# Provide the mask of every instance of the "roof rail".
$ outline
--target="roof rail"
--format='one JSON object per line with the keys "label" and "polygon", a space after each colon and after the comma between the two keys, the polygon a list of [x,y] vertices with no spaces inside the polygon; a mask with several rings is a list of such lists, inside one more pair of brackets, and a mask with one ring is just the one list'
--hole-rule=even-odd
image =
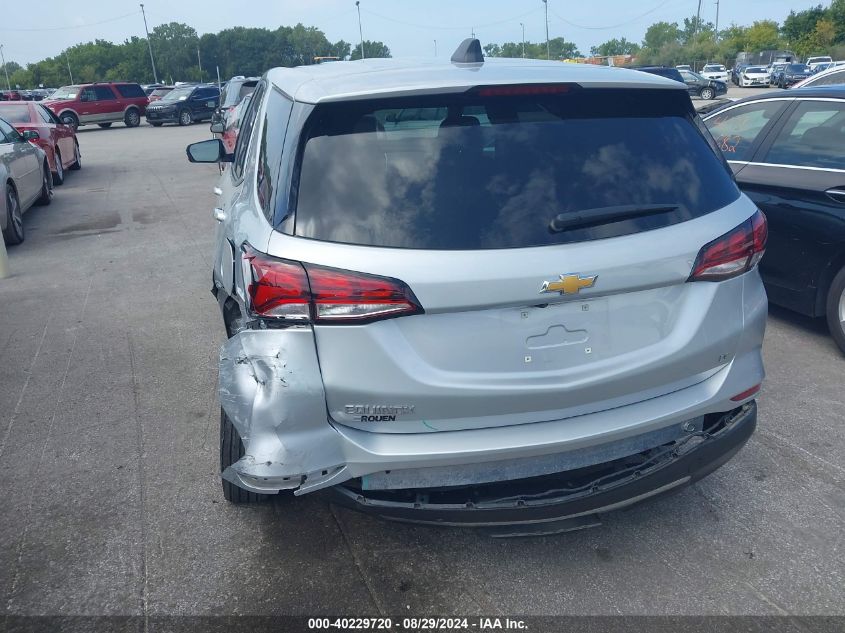
{"label": "roof rail", "polygon": [[484,63],[484,58],[480,41],[474,38],[467,38],[460,44],[451,57],[452,63]]}

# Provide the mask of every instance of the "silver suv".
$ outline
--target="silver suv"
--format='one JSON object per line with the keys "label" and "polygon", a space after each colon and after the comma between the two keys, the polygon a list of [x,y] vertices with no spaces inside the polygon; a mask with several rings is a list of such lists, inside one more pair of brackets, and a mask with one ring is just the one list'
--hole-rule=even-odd
{"label": "silver suv", "polygon": [[261,80],[243,121],[233,155],[216,139],[187,147],[192,162],[231,162],[215,190],[220,198],[213,285],[229,338],[220,352],[221,464],[225,497],[234,502],[253,502],[287,489],[298,495],[329,487],[346,504],[393,518],[446,523],[541,522],[615,509],[682,486],[713,471],[739,450],[755,428],[767,299],[756,267],[766,242],[766,218],[739,190],[712,139],[697,117],[683,84],[625,69],[522,60],[483,60],[477,40],[464,42],[450,63],[375,59],[269,71]]}

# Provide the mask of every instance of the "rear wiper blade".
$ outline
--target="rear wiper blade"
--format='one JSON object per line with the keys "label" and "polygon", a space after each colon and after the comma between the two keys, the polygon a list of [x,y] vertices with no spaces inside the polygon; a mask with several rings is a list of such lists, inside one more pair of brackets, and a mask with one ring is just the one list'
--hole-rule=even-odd
{"label": "rear wiper blade", "polygon": [[581,228],[595,226],[632,218],[641,217],[674,211],[678,210],[678,205],[668,204],[654,204],[650,205],[620,205],[582,210],[564,213],[557,216],[550,222],[549,228],[550,232],[561,232],[575,228]]}

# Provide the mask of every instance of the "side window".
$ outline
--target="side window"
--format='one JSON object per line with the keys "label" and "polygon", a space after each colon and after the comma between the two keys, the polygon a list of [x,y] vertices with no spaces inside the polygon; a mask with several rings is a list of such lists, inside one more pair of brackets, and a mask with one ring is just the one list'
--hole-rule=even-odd
{"label": "side window", "polygon": [[109,86],[94,86],[93,90],[94,90],[96,100],[100,101],[107,100],[114,100],[116,99],[115,95],[112,90]]}
{"label": "side window", "polygon": [[120,84],[115,87],[120,95],[125,98],[138,98],[146,96],[142,88],[137,84]]}
{"label": "side window", "polygon": [[785,102],[781,101],[762,101],[731,109],[708,119],[706,123],[718,146],[728,160],[745,161],[751,160],[754,144],[768,123],[773,120],[783,107]]}
{"label": "side window", "polygon": [[95,89],[92,87],[87,87],[82,90],[80,97],[80,101],[85,102],[89,102],[96,101],[97,97]]}
{"label": "side window", "polygon": [[272,201],[279,184],[277,181],[287,127],[293,106],[292,102],[276,90],[271,90],[268,98],[265,117],[265,121],[262,133],[257,171],[257,194],[261,205],[272,224],[274,210]]}
{"label": "side window", "polygon": [[845,169],[845,104],[836,102],[807,101],[799,103],[772,144],[764,160],[768,163],[835,169]]}
{"label": "side window", "polygon": [[53,124],[55,123],[50,116],[48,110],[43,106],[37,105],[35,109],[40,119],[49,124]]}
{"label": "side window", "polygon": [[15,128],[14,128],[4,120],[0,118],[0,137],[5,137],[2,142],[14,143],[22,141],[22,138]]}
{"label": "side window", "polygon": [[243,178],[243,171],[250,140],[257,115],[263,97],[264,89],[264,84],[261,85],[252,99],[247,110],[244,115],[239,132],[235,150],[235,154],[232,169],[233,176],[237,179]]}
{"label": "side window", "polygon": [[833,72],[826,76],[820,77],[815,80],[807,83],[814,87],[826,85],[836,85],[845,83],[845,70],[837,72]]}
{"label": "side window", "polygon": [[51,111],[42,105],[38,104],[36,108],[40,115],[46,122],[59,125],[63,122]]}

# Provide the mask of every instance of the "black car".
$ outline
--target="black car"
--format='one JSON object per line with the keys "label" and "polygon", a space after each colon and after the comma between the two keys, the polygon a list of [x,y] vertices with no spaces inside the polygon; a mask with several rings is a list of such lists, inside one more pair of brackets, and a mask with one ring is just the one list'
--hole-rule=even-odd
{"label": "black car", "polygon": [[221,93],[219,106],[216,111],[214,116],[211,122],[225,122],[226,116],[233,111],[238,104],[242,101],[244,97],[254,92],[260,80],[258,77],[251,77],[237,76],[230,79],[224,86]]}
{"label": "black car", "polygon": [[713,112],[704,119],[735,175],[738,186],[767,214],[769,230],[768,247],[759,267],[771,302],[813,317],[826,316],[832,336],[845,353],[845,86],[828,86],[819,88],[800,88],[792,91],[787,101],[780,93],[769,93],[747,98]]}
{"label": "black car", "polygon": [[632,67],[633,69],[661,76],[687,84],[687,89],[690,95],[699,97],[706,100],[714,99],[719,96],[727,93],[727,83],[720,81],[707,79],[693,72],[669,67],[659,66],[642,66],[638,67]]}
{"label": "black car", "polygon": [[151,103],[146,109],[146,119],[151,125],[158,127],[165,123],[177,123],[184,126],[193,122],[211,119],[219,105],[220,95],[219,89],[213,85],[183,85],[175,88],[166,94],[160,99]]}
{"label": "black car", "polygon": [[778,71],[776,76],[772,78],[772,83],[781,88],[787,88],[809,77],[813,74],[811,70],[806,64],[789,64],[784,66]]}

